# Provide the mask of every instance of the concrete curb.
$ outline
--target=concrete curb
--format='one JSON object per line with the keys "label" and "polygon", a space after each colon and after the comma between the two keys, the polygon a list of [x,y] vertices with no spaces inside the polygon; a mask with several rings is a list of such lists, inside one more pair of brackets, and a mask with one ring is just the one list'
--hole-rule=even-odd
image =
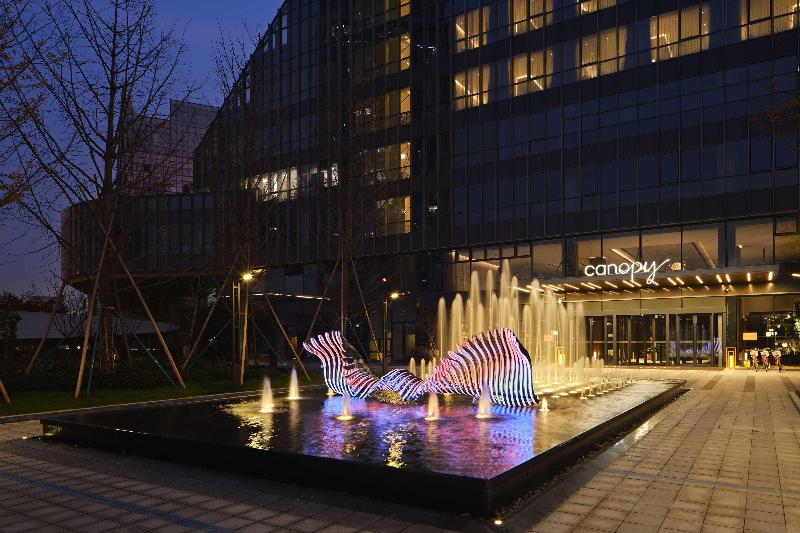
{"label": "concrete curb", "polygon": [[[93,413],[149,407],[165,406],[207,402],[220,400],[246,398],[260,395],[260,390],[225,393],[169,399],[91,407],[45,412],[14,415],[0,417],[0,424],[37,420],[48,417],[89,413]],[[325,388],[325,385],[310,385],[300,387],[301,390],[316,390]],[[273,392],[281,393],[286,392],[288,388],[277,388]]]}
{"label": "concrete curb", "polygon": [[789,391],[789,395],[791,400],[794,404],[798,412],[799,415],[800,413],[800,396],[794,391]]}

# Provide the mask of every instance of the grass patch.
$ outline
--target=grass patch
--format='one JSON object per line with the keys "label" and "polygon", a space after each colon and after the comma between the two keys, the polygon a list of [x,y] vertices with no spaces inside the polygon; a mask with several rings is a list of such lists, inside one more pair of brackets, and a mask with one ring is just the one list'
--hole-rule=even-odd
{"label": "grass patch", "polygon": [[[5,405],[0,398],[0,417],[5,416],[102,406],[149,401],[185,398],[205,395],[259,390],[261,386],[261,378],[248,379],[241,388],[225,381],[203,383],[187,383],[186,390],[167,386],[143,389],[135,389],[95,390],[89,396],[83,395],[78,399],[74,399],[72,391],[26,391],[12,394],[12,405]],[[288,387],[289,375],[281,373],[271,378],[272,388]],[[323,384],[321,375],[311,374],[311,382],[306,381],[303,376],[299,376],[299,386]]]}

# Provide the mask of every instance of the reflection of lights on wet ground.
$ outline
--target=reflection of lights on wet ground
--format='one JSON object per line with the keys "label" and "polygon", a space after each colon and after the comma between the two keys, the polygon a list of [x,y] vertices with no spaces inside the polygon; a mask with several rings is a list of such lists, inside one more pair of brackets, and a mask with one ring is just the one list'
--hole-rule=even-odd
{"label": "reflection of lights on wet ground", "polygon": [[407,439],[406,434],[409,433],[402,428],[404,427],[399,427],[398,430],[392,429],[388,430],[385,435],[383,440],[388,444],[388,450],[386,462],[387,466],[398,468],[405,466],[405,463],[402,459],[403,452]]}
{"label": "reflection of lights on wet ground", "polygon": [[634,442],[638,441],[642,438],[651,430],[652,426],[650,420],[648,420],[639,427],[634,434]]}
{"label": "reflection of lights on wet ground", "polygon": [[273,425],[273,412],[265,413],[260,412],[260,402],[256,401],[247,401],[238,403],[228,404],[223,406],[223,410],[233,415],[239,420],[241,428],[249,428],[255,430],[247,437],[246,446],[257,449],[267,450],[271,449],[271,441],[275,434],[275,429]]}

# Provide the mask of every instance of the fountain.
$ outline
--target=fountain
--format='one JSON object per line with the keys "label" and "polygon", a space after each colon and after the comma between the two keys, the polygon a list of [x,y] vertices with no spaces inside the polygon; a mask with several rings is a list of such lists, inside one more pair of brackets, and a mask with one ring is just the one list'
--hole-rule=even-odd
{"label": "fountain", "polygon": [[488,385],[485,381],[481,390],[481,394],[478,403],[478,407],[477,411],[476,418],[481,419],[491,418],[491,413],[492,403],[489,391]]}
{"label": "fountain", "polygon": [[436,336],[440,358],[456,348],[468,339],[484,331],[499,328],[507,328],[516,333],[522,346],[528,350],[533,368],[531,386],[544,393],[561,396],[579,392],[581,385],[595,382],[603,370],[587,361],[585,313],[583,303],[563,302],[551,287],[543,287],[535,278],[530,285],[520,286],[517,278],[511,275],[508,261],[504,260],[499,268],[485,263],[485,274],[472,270],[466,301],[459,292],[449,303],[443,298],[438,301]]}
{"label": "fountain", "polygon": [[262,388],[261,403],[260,413],[269,413],[273,412],[274,408],[274,404],[273,397],[269,375],[263,378]]}
{"label": "fountain", "polygon": [[297,375],[296,368],[293,367],[291,371],[290,377],[290,381],[288,397],[289,400],[297,400],[301,398],[299,388]]}
{"label": "fountain", "polygon": [[431,392],[429,395],[427,409],[427,415],[424,420],[431,421],[435,421],[440,419],[438,399],[436,393]]}
{"label": "fountain", "polygon": [[549,411],[548,405],[547,398],[543,398],[541,403],[540,406],[540,410],[541,412],[545,412]]}
{"label": "fountain", "polygon": [[353,417],[349,411],[350,395],[346,392],[342,397],[342,406],[341,415],[337,416],[336,419],[343,421],[348,421],[353,419]]}
{"label": "fountain", "polygon": [[[681,393],[680,382],[633,380],[624,372],[606,370],[601,356],[586,355],[583,304],[566,302],[553,289],[536,281],[522,287],[504,262],[501,268],[483,261],[471,274],[469,291],[438,302],[437,348],[424,359],[410,360],[407,368],[395,368],[380,376],[357,364],[358,359],[340,331],[327,332],[308,340],[302,347],[319,358],[326,389],[304,391],[303,402],[290,402],[287,409],[276,409],[269,380],[265,378],[261,395],[143,409],[56,416],[42,421],[45,439],[91,446],[100,441],[106,447],[245,473],[311,486],[330,487],[346,477],[351,492],[456,512],[490,516],[533,489],[568,464],[623,427],[632,425]],[[292,368],[287,399],[300,399],[297,372]],[[196,445],[187,459],[186,442]],[[427,394],[426,416],[421,416]]]}

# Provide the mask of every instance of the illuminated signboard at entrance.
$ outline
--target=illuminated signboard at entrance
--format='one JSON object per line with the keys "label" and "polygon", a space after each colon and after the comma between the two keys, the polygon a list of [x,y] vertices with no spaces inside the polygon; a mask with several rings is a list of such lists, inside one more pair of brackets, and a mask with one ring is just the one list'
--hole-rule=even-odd
{"label": "illuminated signboard at entrance", "polygon": [[637,274],[647,274],[646,280],[648,284],[653,284],[656,273],[665,265],[670,262],[670,258],[659,263],[655,261],[647,262],[639,262],[639,261],[616,264],[612,263],[596,265],[587,265],[584,269],[584,275],[588,277],[601,276],[629,275],[632,282]]}

